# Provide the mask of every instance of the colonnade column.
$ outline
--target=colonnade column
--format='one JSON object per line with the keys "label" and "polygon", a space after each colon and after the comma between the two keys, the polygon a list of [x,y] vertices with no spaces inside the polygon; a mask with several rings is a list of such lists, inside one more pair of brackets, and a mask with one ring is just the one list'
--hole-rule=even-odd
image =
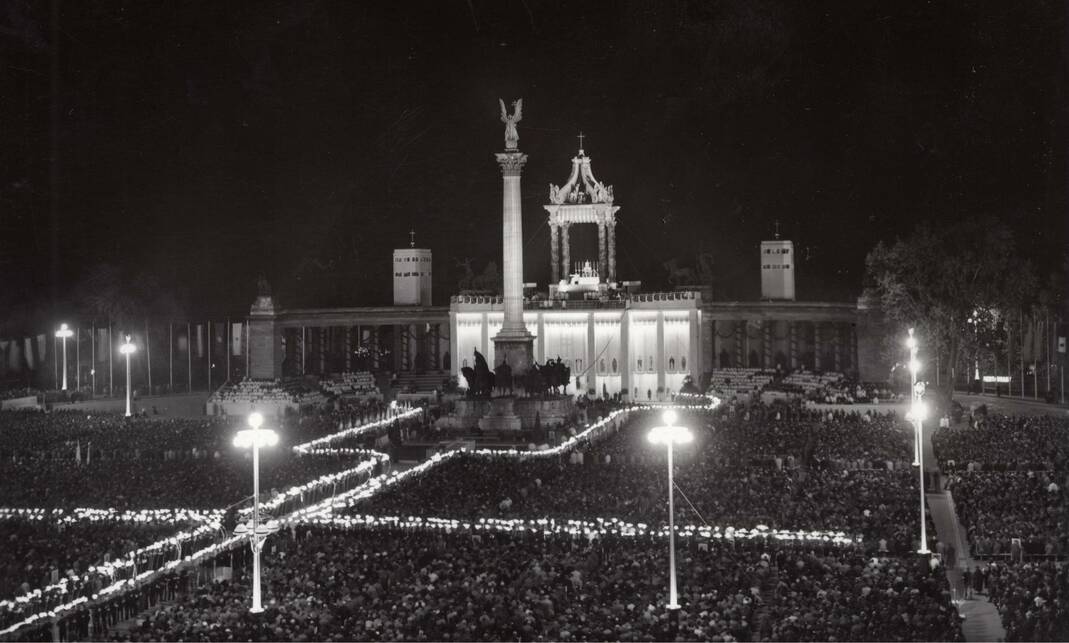
{"label": "colonnade column", "polygon": [[790,368],[792,370],[796,370],[798,366],[797,343],[797,322],[793,321],[789,321],[789,355],[788,359]]}
{"label": "colonnade column", "polygon": [[745,367],[746,363],[743,353],[743,335],[745,332],[745,320],[736,320],[734,326],[734,353],[735,357],[734,362],[734,367]]}
{"label": "colonnade column", "polygon": [[823,346],[821,334],[821,322],[813,322],[814,330],[814,340],[813,344],[814,360],[814,370],[818,372],[822,370],[822,352]]}
{"label": "colonnade column", "polygon": [[594,390],[594,398],[600,395],[597,385],[597,369],[595,364],[596,354],[596,333],[594,316],[593,312],[588,313],[587,325],[588,329],[587,336],[587,360],[586,358],[587,367],[586,388]]}
{"label": "colonnade column", "polygon": [[434,354],[433,361],[433,368],[436,370],[441,370],[442,365],[441,354],[441,324],[434,324],[433,353]]}
{"label": "colonnade column", "polygon": [[321,374],[326,372],[326,354],[327,332],[327,327],[319,327],[319,373]]}
{"label": "colonnade column", "polygon": [[571,262],[570,247],[569,232],[570,224],[566,222],[561,224],[562,265],[562,273],[565,280],[569,279],[571,272]]}
{"label": "colonnade column", "polygon": [[607,282],[607,271],[608,263],[607,258],[606,227],[604,222],[598,222],[598,267],[599,281],[603,282]]}
{"label": "colonnade column", "polygon": [[352,340],[352,326],[345,326],[345,335],[344,348],[345,352],[344,363],[345,372],[351,372]]}
{"label": "colonnade column", "polygon": [[858,354],[858,345],[856,324],[852,324],[849,333],[849,347],[851,358],[851,367],[855,373],[859,373]]}
{"label": "colonnade column", "polygon": [[621,392],[625,394],[627,399],[633,401],[631,387],[631,371],[632,367],[630,353],[630,344],[629,340],[630,330],[630,316],[629,311],[625,310],[622,312],[621,323],[620,346]]}
{"label": "colonnade column", "polygon": [[616,282],[616,259],[615,236],[615,222],[610,222],[608,225],[607,251],[608,253],[607,282]]}
{"label": "colonnade column", "polygon": [[664,333],[664,313],[662,309],[657,312],[656,325],[656,343],[655,348],[656,352],[657,384],[658,389],[663,391],[666,383],[665,362]]}
{"label": "colonnade column", "polygon": [[763,332],[763,339],[762,343],[763,353],[763,368],[768,369],[773,368],[772,326],[774,321],[766,319],[762,320]]}
{"label": "colonnade column", "polygon": [[842,327],[841,323],[836,323],[833,328],[834,332],[832,340],[834,349],[833,354],[834,363],[833,367],[835,372],[841,372],[842,333]]}
{"label": "colonnade column", "polygon": [[557,284],[560,280],[560,268],[559,245],[559,224],[551,222],[549,225],[550,229],[551,259],[551,284]]}

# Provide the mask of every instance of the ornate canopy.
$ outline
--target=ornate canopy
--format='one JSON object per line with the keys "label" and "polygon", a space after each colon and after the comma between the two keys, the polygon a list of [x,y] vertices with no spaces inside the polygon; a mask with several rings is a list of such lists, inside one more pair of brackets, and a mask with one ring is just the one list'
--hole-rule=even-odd
{"label": "ornate canopy", "polygon": [[584,151],[580,148],[577,156],[572,158],[572,167],[570,175],[566,183],[559,187],[551,183],[549,196],[551,204],[562,205],[593,203],[601,203],[611,205],[614,198],[612,185],[607,186],[597,180],[593,174],[591,167],[591,159],[585,155]]}

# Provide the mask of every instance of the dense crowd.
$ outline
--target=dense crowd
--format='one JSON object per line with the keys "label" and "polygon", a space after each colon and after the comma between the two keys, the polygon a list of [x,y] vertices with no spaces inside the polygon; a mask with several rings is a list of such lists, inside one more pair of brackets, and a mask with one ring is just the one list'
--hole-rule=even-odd
{"label": "dense crowd", "polygon": [[1069,552],[1069,499],[1063,482],[1056,482],[1051,472],[1043,471],[1023,472],[964,472],[951,477],[947,485],[954,497],[958,517],[966,529],[974,556],[980,557],[1011,554],[1012,539],[1019,538],[1025,555],[1052,555],[1063,556]]}
{"label": "dense crowd", "polygon": [[1069,470],[1069,420],[1050,416],[1010,416],[994,415],[979,418],[955,427],[942,427],[933,434],[932,441],[936,456],[944,471],[984,470],[989,471],[1038,470]]}
{"label": "dense crowd", "polygon": [[91,566],[122,557],[134,550],[177,532],[187,525],[150,525],[114,521],[59,523],[43,520],[8,519],[0,522],[0,600],[8,599],[57,582],[61,578],[81,575]]}
{"label": "dense crowd", "polygon": [[[239,502],[252,495],[252,461],[249,453],[232,449],[218,457],[203,454],[196,458],[176,460],[160,459],[98,459],[80,465],[67,462],[43,464],[34,460],[0,461],[0,507],[75,507],[79,506],[141,509],[182,507],[215,509]],[[329,455],[299,456],[284,450],[264,449],[260,457],[260,485],[266,496],[270,497],[294,485],[308,482],[321,476],[355,467],[367,458]]]}
{"label": "dense crowd", "polygon": [[248,614],[248,578],[240,571],[232,580],[216,582],[148,612],[122,639],[136,640],[509,640],[530,641],[641,640],[770,641],[811,640],[962,640],[945,578],[918,559],[870,558],[853,549],[766,549],[763,545],[682,544],[678,562],[680,611],[675,625],[665,613],[667,556],[663,541],[537,537],[368,531],[344,532],[316,529],[295,539],[282,536],[265,564],[265,612],[258,617]]}
{"label": "dense crowd", "polygon": [[1069,567],[1049,561],[1013,564],[995,563],[988,567],[985,574],[988,596],[1001,614],[1008,641],[1069,641]]}
{"label": "dense crowd", "polygon": [[[531,518],[588,519],[594,516],[655,525],[667,522],[667,481],[663,466],[611,464],[570,465],[554,459],[534,459],[521,463],[502,458],[462,455],[452,459],[351,507],[351,513],[386,515],[421,515],[470,519],[483,517],[520,516]],[[852,535],[863,535],[869,547],[895,552],[908,551],[916,535],[916,476],[909,471],[817,471],[735,468],[681,467],[675,478],[677,521],[749,528],[762,523],[774,529],[840,530]],[[502,487],[501,480],[510,480],[509,487]]]}

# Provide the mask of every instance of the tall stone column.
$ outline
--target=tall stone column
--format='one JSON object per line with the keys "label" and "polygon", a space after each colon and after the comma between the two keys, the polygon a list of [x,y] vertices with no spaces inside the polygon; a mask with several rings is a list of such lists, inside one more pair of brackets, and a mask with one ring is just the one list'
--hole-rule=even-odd
{"label": "tall stone column", "polygon": [[598,267],[599,281],[604,282],[608,282],[607,275],[608,264],[607,257],[606,228],[604,222],[598,222],[598,253],[599,251]]}
{"label": "tall stone column", "polygon": [[607,249],[608,255],[608,266],[607,281],[612,282],[616,282],[616,259],[615,236],[615,222],[609,222],[608,227]]}
{"label": "tall stone column", "polygon": [[570,224],[564,221],[561,225],[562,265],[562,273],[565,280],[569,279],[571,272],[571,262],[570,247],[569,232]]}
{"label": "tall stone column", "polygon": [[559,239],[559,225],[551,222],[549,225],[550,229],[551,259],[551,276],[552,284],[559,284],[560,276]]}
{"label": "tall stone column", "polygon": [[516,151],[495,154],[502,171],[503,181],[503,249],[504,317],[502,329],[494,338],[495,350],[495,365],[507,360],[514,376],[523,376],[533,361],[533,337],[525,326],[523,315],[523,253],[521,187],[520,180],[523,167],[527,159],[526,155]]}

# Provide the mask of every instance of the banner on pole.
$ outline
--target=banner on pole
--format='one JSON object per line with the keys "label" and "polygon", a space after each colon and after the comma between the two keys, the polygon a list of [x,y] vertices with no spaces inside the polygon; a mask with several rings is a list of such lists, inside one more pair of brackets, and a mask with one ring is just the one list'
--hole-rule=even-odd
{"label": "banner on pole", "polygon": [[204,325],[200,324],[197,324],[196,329],[196,338],[197,358],[204,358]]}

